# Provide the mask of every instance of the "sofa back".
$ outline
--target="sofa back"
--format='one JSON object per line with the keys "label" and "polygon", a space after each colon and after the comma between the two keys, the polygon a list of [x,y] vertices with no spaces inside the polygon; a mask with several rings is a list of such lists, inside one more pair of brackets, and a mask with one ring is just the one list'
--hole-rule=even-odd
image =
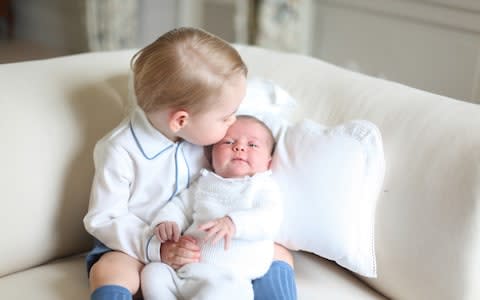
{"label": "sofa back", "polygon": [[4,112],[0,120],[0,131],[2,136],[0,162],[0,180],[2,187],[0,238],[2,262],[0,266],[0,276],[40,264],[53,259],[83,252],[92,247],[91,239],[84,230],[82,220],[87,209],[93,170],[92,150],[95,142],[118,123],[122,118],[127,97],[127,73],[132,50],[127,52],[87,54],[44,60],[0,65],[0,111]]}

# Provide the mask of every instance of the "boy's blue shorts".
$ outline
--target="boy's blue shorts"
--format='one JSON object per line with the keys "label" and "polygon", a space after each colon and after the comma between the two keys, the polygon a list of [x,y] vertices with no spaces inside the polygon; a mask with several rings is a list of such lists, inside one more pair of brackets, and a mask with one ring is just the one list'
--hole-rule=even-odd
{"label": "boy's blue shorts", "polygon": [[95,263],[99,260],[102,255],[113,250],[109,248],[97,239],[94,239],[94,245],[92,249],[86,256],[85,261],[87,270],[87,274],[89,274],[90,270]]}

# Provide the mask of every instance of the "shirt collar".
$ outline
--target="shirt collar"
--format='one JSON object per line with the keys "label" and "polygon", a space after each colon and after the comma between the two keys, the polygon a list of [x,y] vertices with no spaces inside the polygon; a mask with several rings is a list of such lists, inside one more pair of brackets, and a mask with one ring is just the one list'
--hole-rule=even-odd
{"label": "shirt collar", "polygon": [[145,158],[149,159],[153,159],[155,158],[164,151],[176,144],[170,140],[155,128],[151,124],[147,118],[144,112],[140,107],[136,106],[132,113],[130,120],[130,129],[134,139],[140,151],[141,151]]}

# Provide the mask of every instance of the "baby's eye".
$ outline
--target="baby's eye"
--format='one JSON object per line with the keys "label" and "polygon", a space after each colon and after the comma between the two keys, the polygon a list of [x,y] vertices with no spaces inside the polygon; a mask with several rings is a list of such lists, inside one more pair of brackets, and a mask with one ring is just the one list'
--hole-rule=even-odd
{"label": "baby's eye", "polygon": [[258,148],[258,145],[254,143],[249,143],[248,146],[254,148]]}
{"label": "baby's eye", "polygon": [[231,140],[227,140],[223,141],[223,145],[224,144],[230,145],[233,144],[233,141]]}

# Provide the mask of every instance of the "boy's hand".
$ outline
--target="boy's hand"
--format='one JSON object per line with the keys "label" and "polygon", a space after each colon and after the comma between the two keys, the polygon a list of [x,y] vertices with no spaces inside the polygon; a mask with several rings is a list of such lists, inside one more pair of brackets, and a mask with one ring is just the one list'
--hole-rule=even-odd
{"label": "boy's hand", "polygon": [[236,230],[233,222],[230,217],[227,216],[210,221],[199,226],[199,230],[205,231],[207,234],[204,240],[206,241],[211,240],[211,244],[214,244],[223,238],[224,240],[224,249],[228,250],[231,240],[234,235]]}
{"label": "boy's hand", "polygon": [[161,244],[161,248],[160,252],[161,256],[161,261],[166,264],[170,265],[174,270],[176,270],[183,266],[183,265],[200,261],[200,249],[197,245],[195,239],[189,236],[181,236],[178,242],[168,241]]}
{"label": "boy's hand", "polygon": [[177,242],[179,239],[180,235],[180,231],[177,224],[174,222],[163,222],[159,224],[158,224],[156,228],[155,233],[157,237],[157,239],[163,243],[163,242],[171,240]]}

